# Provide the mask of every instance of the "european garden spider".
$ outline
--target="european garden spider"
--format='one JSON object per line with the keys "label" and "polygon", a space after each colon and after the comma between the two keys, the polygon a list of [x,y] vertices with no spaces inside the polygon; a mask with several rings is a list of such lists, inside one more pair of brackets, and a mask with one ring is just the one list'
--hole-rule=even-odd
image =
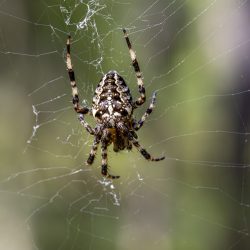
{"label": "european garden spider", "polygon": [[[125,29],[123,29],[124,36],[127,44],[137,80],[140,95],[135,102],[133,101],[130,91],[124,80],[117,72],[113,70],[104,75],[97,86],[93,99],[92,108],[82,107],[79,103],[78,91],[75,80],[74,72],[72,66],[70,52],[70,36],[68,36],[67,43],[67,52],[66,57],[67,69],[72,89],[73,101],[74,109],[79,115],[80,122],[90,134],[94,136],[94,141],[86,163],[90,166],[94,161],[99,143],[101,143],[101,155],[102,159],[101,172],[104,177],[115,179],[120,177],[109,174],[107,162],[107,147],[113,142],[113,150],[116,152],[126,149],[131,151],[132,145],[135,146],[145,159],[152,161],[159,161],[164,159],[166,157],[153,158],[139,143],[135,131],[139,130],[148,116],[150,115],[154,107],[156,99],[156,93],[154,92],[149,106],[146,111],[138,122],[133,118],[133,110],[142,105],[146,101],[145,89],[143,85],[142,74],[140,70],[136,55],[132,48],[129,38]],[[96,121],[96,125],[93,129],[84,119],[84,114],[92,114]]]}

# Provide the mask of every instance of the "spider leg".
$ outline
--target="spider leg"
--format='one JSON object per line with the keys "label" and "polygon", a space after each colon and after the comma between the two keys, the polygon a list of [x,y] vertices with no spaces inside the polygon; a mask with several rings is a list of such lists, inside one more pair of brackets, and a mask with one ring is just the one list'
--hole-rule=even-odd
{"label": "spider leg", "polygon": [[104,177],[113,179],[117,179],[121,176],[117,176],[111,175],[108,173],[107,156],[107,142],[104,140],[102,140],[101,143],[101,155],[102,159],[101,172]]}
{"label": "spider leg", "polygon": [[100,142],[101,137],[100,135],[96,135],[94,138],[94,141],[92,145],[91,152],[90,151],[89,156],[86,162],[87,165],[91,165],[94,161],[95,157],[98,147],[98,146]]}
{"label": "spider leg", "polygon": [[73,100],[72,100],[74,107],[75,111],[78,113],[85,114],[89,113],[89,108],[87,107],[83,107],[79,104],[79,100],[78,89],[76,85],[75,77],[72,65],[70,51],[70,41],[71,37],[69,36],[68,35],[66,46],[67,44],[67,50],[66,59],[67,69],[71,85],[72,91]]}
{"label": "spider leg", "polygon": [[164,157],[166,156],[161,157],[157,157],[157,158],[151,156],[146,150],[147,149],[142,148],[138,141],[132,136],[133,135],[129,133],[128,136],[128,138],[137,149],[143,156],[146,159],[150,161],[160,161],[166,158]]}
{"label": "spider leg", "polygon": [[146,159],[152,161],[160,161],[166,158],[164,157],[166,156],[161,157],[157,157],[157,158],[151,156],[146,150],[147,149],[142,148],[142,147],[139,143],[137,139],[135,138],[136,134],[133,135],[133,131],[129,131],[128,129],[123,123],[119,122],[117,125],[118,128],[122,131],[124,135],[126,135],[128,139],[137,149],[143,156]]}
{"label": "spider leg", "polygon": [[141,105],[145,102],[146,98],[145,89],[143,84],[142,75],[138,62],[136,58],[136,55],[133,49],[132,50],[132,46],[126,31],[124,28],[123,31],[124,35],[129,51],[132,62],[133,67],[136,74],[137,79],[137,83],[139,90],[140,96],[134,103],[136,108],[137,107]]}
{"label": "spider leg", "polygon": [[156,98],[156,92],[154,92],[152,96],[152,99],[150,104],[146,111],[138,122],[134,122],[133,124],[133,128],[137,131],[138,130],[143,126],[144,122],[147,118],[152,112],[155,106]]}
{"label": "spider leg", "polygon": [[92,135],[96,134],[95,133],[95,130],[85,121],[84,116],[83,114],[80,114],[78,118],[81,124],[87,131],[88,132]]}

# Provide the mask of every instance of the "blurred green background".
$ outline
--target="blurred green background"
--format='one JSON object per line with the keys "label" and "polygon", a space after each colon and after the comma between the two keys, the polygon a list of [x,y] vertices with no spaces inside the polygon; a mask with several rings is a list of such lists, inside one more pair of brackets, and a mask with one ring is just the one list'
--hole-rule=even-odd
{"label": "blurred green background", "polygon": [[[185,0],[107,1],[20,0],[4,1],[0,1],[0,55],[1,59],[0,100],[1,121],[0,138],[0,249],[10,250],[49,249],[154,249],[195,250],[250,249],[249,233],[250,221],[249,170],[250,70],[250,1],[222,0],[189,1]],[[116,153],[110,150],[108,155],[112,173],[120,175],[120,179],[112,182],[103,180],[100,173],[100,152],[92,167],[84,164],[93,139],[80,126],[71,104],[71,91],[65,64],[65,42],[68,33],[72,34],[72,58],[81,100],[90,105],[94,90],[101,76],[111,69],[115,69],[124,77],[134,96],[138,95],[135,77],[121,28],[127,29],[143,73],[148,101],[144,107],[137,110],[135,115],[138,120],[146,109],[153,91],[157,90],[157,104],[155,110],[139,133],[139,141],[154,156],[166,155],[166,160],[158,163],[146,162],[137,151]],[[93,119],[89,118],[90,124],[94,125]]]}

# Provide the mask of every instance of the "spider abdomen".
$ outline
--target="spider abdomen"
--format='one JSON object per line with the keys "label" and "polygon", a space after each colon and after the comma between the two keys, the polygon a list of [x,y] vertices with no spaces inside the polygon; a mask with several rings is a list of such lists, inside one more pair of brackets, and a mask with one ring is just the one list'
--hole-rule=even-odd
{"label": "spider abdomen", "polygon": [[92,109],[93,115],[99,123],[106,123],[108,127],[115,127],[115,124],[120,121],[130,120],[133,110],[132,99],[130,91],[123,78],[115,71],[110,71],[106,74],[105,74],[99,83],[95,91],[95,94],[93,98],[93,107]]}

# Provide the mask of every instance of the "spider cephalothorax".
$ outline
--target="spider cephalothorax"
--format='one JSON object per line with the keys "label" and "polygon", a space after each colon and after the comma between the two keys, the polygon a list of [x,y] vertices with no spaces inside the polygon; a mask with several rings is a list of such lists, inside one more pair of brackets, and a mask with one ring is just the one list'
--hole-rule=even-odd
{"label": "spider cephalothorax", "polygon": [[[113,176],[108,173],[107,156],[107,147],[113,143],[113,150],[116,152],[126,149],[131,150],[134,145],[147,160],[156,161],[162,160],[166,157],[155,158],[153,157],[143,148],[142,148],[137,140],[137,136],[135,132],[141,128],[145,120],[153,110],[156,97],[154,92],[150,105],[142,117],[137,123],[133,116],[133,110],[144,103],[146,98],[145,91],[139,66],[135,53],[132,49],[130,42],[125,29],[123,29],[124,34],[129,50],[133,66],[136,74],[140,97],[135,101],[133,101],[130,91],[123,78],[115,71],[110,71],[102,77],[95,91],[92,104],[92,108],[82,107],[79,103],[78,90],[76,86],[74,72],[72,68],[70,53],[70,35],[67,40],[67,67],[72,89],[74,110],[79,114],[79,119],[82,124],[90,134],[94,135],[94,140],[91,151],[87,160],[87,164],[92,164],[94,160],[98,146],[101,142],[102,167],[101,165],[103,175],[109,178],[119,178],[119,176]],[[97,123],[94,129],[84,120],[84,114],[92,114]]]}

